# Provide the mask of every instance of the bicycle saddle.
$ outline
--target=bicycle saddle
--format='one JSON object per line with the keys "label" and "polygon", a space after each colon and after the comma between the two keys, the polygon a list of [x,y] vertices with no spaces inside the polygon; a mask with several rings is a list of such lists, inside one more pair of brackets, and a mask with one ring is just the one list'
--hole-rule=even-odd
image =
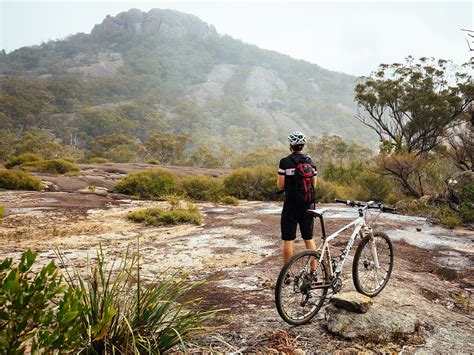
{"label": "bicycle saddle", "polygon": [[320,210],[312,209],[308,209],[307,212],[311,214],[314,217],[320,218],[324,216],[322,215],[329,209],[318,209]]}

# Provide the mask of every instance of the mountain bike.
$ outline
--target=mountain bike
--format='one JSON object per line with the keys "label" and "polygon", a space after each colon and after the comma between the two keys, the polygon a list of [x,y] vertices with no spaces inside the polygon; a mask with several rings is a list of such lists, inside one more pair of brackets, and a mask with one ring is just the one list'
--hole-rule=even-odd
{"label": "mountain bike", "polygon": [[[380,293],[386,285],[390,277],[393,266],[393,249],[391,241],[385,233],[373,231],[365,220],[368,209],[376,209],[382,212],[396,213],[396,209],[372,201],[367,202],[336,200],[335,201],[357,209],[358,217],[353,221],[329,236],[327,236],[324,222],[324,213],[327,209],[319,210],[311,209],[307,211],[314,217],[320,219],[323,243],[314,251],[305,251],[292,257],[282,269],[277,280],[275,292],[275,301],[279,315],[288,323],[294,325],[301,325],[309,322],[319,311],[329,291],[334,294],[340,291],[342,287],[341,275],[344,264],[358,235],[361,240],[356,250],[352,266],[352,276],[355,287],[358,292],[367,296],[373,297]],[[343,232],[354,226],[352,234],[346,246],[338,258],[332,258],[329,243]]]}

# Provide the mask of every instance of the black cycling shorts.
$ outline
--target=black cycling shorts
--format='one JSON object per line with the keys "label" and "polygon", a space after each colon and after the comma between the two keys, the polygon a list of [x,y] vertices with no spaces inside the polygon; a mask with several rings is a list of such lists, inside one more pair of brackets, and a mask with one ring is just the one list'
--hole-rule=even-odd
{"label": "black cycling shorts", "polygon": [[281,234],[282,240],[289,241],[295,240],[296,234],[297,224],[300,227],[301,235],[304,240],[311,240],[313,236],[313,232],[314,220],[313,216],[306,211],[312,207],[312,205],[299,205],[286,201],[285,201],[282,212],[281,217]]}

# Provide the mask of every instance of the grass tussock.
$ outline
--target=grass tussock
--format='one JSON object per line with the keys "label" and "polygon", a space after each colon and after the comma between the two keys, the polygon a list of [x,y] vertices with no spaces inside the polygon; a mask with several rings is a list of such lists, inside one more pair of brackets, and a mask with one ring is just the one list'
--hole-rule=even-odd
{"label": "grass tussock", "polygon": [[[185,302],[180,301],[199,284],[188,282],[186,274],[160,275],[158,279],[147,284],[143,283],[140,273],[140,255],[126,251],[119,263],[107,263],[103,251],[99,249],[96,263],[88,266],[88,276],[84,278],[77,271],[66,277],[67,284],[80,291],[83,311],[77,322],[83,330],[83,348],[86,353],[103,353],[107,349],[106,353],[147,354],[160,354],[179,346],[186,353],[186,344],[195,337],[211,331],[206,325],[216,316],[217,310],[206,310],[201,306],[202,300],[193,298]],[[61,257],[62,263],[66,264],[65,257]]]}
{"label": "grass tussock", "polygon": [[42,191],[42,186],[41,181],[20,170],[15,170],[11,171],[0,171],[0,189],[15,190]]}
{"label": "grass tussock", "polygon": [[144,223],[148,225],[158,226],[186,224],[193,224],[200,225],[204,221],[201,213],[196,206],[189,204],[185,208],[179,207],[170,209],[154,208],[149,208],[132,212],[128,216],[129,219],[135,222]]}

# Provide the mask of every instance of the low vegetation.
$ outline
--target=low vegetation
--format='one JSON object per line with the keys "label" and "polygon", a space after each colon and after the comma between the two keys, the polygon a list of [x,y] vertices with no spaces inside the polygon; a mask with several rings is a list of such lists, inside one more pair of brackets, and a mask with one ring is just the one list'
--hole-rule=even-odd
{"label": "low vegetation", "polygon": [[94,157],[88,160],[90,161],[87,161],[91,164],[104,164],[109,162],[109,160],[105,158],[99,157]]}
{"label": "low vegetation", "polygon": [[11,169],[17,166],[20,166],[26,163],[34,162],[39,161],[43,159],[39,154],[31,153],[25,153],[18,156],[12,156],[5,164],[6,169]]}
{"label": "low vegetation", "polygon": [[[20,263],[15,264],[12,258],[5,259],[0,265],[0,330],[0,352],[8,354],[41,353],[88,353],[92,354],[115,353],[137,353],[160,354],[172,349],[186,351],[186,344],[195,337],[210,331],[207,325],[219,311],[205,309],[200,299],[185,297],[198,284],[189,282],[184,274],[160,275],[159,279],[145,285],[140,276],[139,253],[135,254],[127,250],[118,263],[108,263],[100,248],[96,261],[86,266],[88,276],[84,277],[78,270],[69,271],[70,265],[63,255],[59,254],[65,277],[53,261],[39,269],[35,265],[36,254],[30,251],[23,252]],[[188,300],[184,303],[179,302],[184,298]]]}
{"label": "low vegetation", "polygon": [[276,186],[276,168],[268,166],[257,166],[252,168],[244,168],[238,169],[225,177],[224,178],[223,182],[225,190],[228,194],[239,199],[262,200],[277,200],[278,198]]}
{"label": "low vegetation", "polygon": [[129,174],[123,179],[115,185],[114,189],[116,192],[143,198],[162,198],[169,194],[174,193],[176,189],[175,178],[172,173],[164,169],[151,169]]}
{"label": "low vegetation", "polygon": [[191,177],[186,177],[180,180],[179,184],[182,191],[186,196],[194,200],[201,201],[219,201],[222,197],[224,193],[224,187],[221,179],[218,179],[206,176],[189,176]]}
{"label": "low vegetation", "polygon": [[128,218],[133,221],[155,226],[186,224],[194,224],[198,225],[203,223],[203,219],[202,215],[196,206],[188,203],[186,207],[180,207],[168,209],[156,208],[149,208],[136,211],[130,213]]}
{"label": "low vegetation", "polygon": [[31,169],[35,171],[40,172],[54,174],[63,174],[79,172],[79,168],[76,164],[66,160],[60,159],[52,159],[48,160],[42,160],[31,162],[26,163],[21,165],[27,169]]}
{"label": "low vegetation", "polygon": [[42,187],[41,181],[20,170],[11,170],[7,171],[0,171],[0,188],[10,190],[22,190],[37,191],[41,191]]}
{"label": "low vegetation", "polygon": [[22,254],[21,260],[16,266],[11,258],[6,258],[0,265],[0,334],[0,352],[7,354],[24,354],[29,348],[32,353],[67,353],[81,348],[81,335],[86,333],[86,329],[77,326],[77,321],[80,317],[82,309],[79,290],[63,284],[61,273],[53,261],[38,271],[34,271],[33,266],[37,255],[28,250]]}
{"label": "low vegetation", "polygon": [[236,198],[232,196],[224,196],[220,198],[219,201],[220,202],[224,204],[237,206],[238,204],[239,206],[239,199]]}

